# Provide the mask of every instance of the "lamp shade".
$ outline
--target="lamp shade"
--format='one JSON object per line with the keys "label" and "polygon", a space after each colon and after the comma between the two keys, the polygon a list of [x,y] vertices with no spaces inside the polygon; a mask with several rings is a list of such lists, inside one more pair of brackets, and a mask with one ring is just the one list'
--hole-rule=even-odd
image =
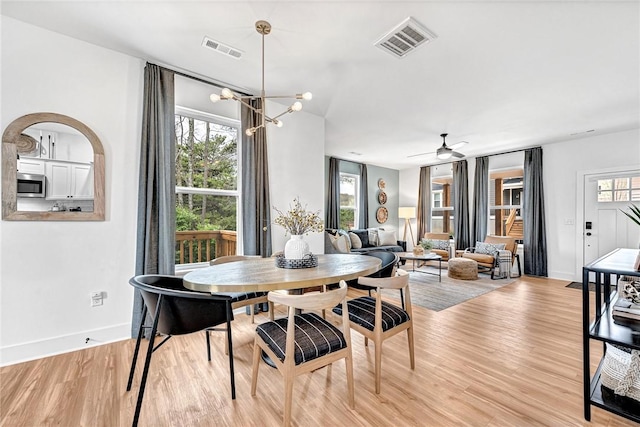
{"label": "lamp shade", "polygon": [[407,219],[416,217],[416,208],[414,207],[399,207],[398,212],[398,217]]}

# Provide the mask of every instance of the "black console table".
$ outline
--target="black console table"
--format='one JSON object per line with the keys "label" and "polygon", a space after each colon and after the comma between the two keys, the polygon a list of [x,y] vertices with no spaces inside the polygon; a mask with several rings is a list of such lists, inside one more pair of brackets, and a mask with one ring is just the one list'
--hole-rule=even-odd
{"label": "black console table", "polygon": [[[606,351],[605,343],[612,343],[635,349],[640,350],[640,321],[637,328],[614,323],[612,315],[613,304],[617,298],[617,281],[620,276],[640,276],[640,272],[634,269],[634,263],[640,250],[636,249],[617,249],[583,267],[582,297],[583,313],[583,364],[584,406],[584,417],[589,422],[591,417],[591,405],[596,406],[636,422],[640,423],[640,414],[634,413],[613,403],[604,401],[601,392],[601,376],[602,360],[592,377],[590,366],[590,340],[597,340],[603,342],[603,351]],[[589,281],[590,272],[595,274],[595,309],[593,321],[590,314]]]}

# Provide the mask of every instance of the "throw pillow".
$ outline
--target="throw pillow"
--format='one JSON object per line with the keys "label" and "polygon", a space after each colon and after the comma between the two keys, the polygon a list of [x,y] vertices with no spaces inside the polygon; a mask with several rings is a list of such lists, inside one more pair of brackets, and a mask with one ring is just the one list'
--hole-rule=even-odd
{"label": "throw pillow", "polygon": [[349,237],[351,241],[351,247],[354,249],[358,249],[362,248],[362,243],[360,239],[357,234],[353,233],[354,232],[349,232]]}
{"label": "throw pillow", "polygon": [[397,245],[397,239],[396,235],[394,231],[389,231],[379,230],[377,234],[378,234],[378,239],[379,246],[386,246]]}
{"label": "throw pillow", "polygon": [[337,236],[330,236],[332,244],[335,248],[337,250],[342,253],[349,253],[350,251],[350,240],[347,236],[343,235],[339,235]]}
{"label": "throw pillow", "polygon": [[367,229],[368,233],[369,243],[372,246],[380,246],[378,234],[379,229]]}
{"label": "throw pillow", "polygon": [[495,255],[500,250],[505,250],[505,244],[503,243],[497,244],[480,242],[476,242],[475,253],[482,254]]}
{"label": "throw pillow", "polygon": [[434,249],[445,250],[449,250],[450,244],[449,240],[429,239],[431,241],[433,250]]}
{"label": "throw pillow", "polygon": [[363,248],[370,247],[372,246],[369,241],[369,234],[367,230],[352,230],[352,232],[358,236],[361,242],[361,247]]}

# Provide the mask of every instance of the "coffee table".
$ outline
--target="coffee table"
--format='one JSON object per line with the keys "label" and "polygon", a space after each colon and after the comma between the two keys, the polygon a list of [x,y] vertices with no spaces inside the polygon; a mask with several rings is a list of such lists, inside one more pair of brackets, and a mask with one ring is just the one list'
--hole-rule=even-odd
{"label": "coffee table", "polygon": [[[434,253],[429,253],[417,255],[412,252],[402,252],[397,254],[401,260],[409,260],[413,261],[413,267],[412,271],[416,272],[415,271],[427,274],[437,275],[441,283],[441,280],[442,257]],[[415,269],[415,261],[438,261],[438,273],[434,273],[426,271],[420,270]]]}

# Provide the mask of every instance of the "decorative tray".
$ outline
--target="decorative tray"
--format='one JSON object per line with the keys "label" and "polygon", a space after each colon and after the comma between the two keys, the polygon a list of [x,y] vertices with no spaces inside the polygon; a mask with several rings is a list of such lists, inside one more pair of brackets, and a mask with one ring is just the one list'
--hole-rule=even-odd
{"label": "decorative tray", "polygon": [[277,267],[280,268],[294,269],[307,268],[318,267],[318,258],[316,255],[310,254],[301,259],[289,259],[285,258],[283,254],[280,254],[275,257]]}

